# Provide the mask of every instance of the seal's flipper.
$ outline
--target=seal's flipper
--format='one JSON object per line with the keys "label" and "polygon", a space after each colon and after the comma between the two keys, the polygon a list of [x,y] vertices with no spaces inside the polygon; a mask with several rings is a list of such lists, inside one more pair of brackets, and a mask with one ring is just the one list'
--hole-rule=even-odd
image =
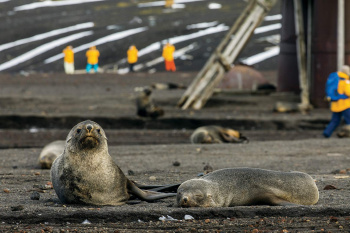
{"label": "seal's flipper", "polygon": [[174,193],[161,193],[153,191],[146,190],[142,190],[136,186],[133,182],[129,181],[128,184],[128,191],[131,195],[132,194],[142,200],[149,201],[153,201],[169,197],[175,196],[178,194]]}
{"label": "seal's flipper", "polygon": [[163,185],[145,185],[137,183],[134,181],[130,181],[133,182],[138,188],[142,189],[146,189],[147,190],[159,188],[164,187]]}
{"label": "seal's flipper", "polygon": [[131,180],[132,184],[133,183],[139,188],[143,190],[148,190],[157,192],[161,191],[162,192],[177,192],[177,188],[181,185],[181,183],[177,184],[157,185],[148,185],[140,184],[136,182]]}
{"label": "seal's flipper", "polygon": [[180,183],[181,184],[176,184],[166,185],[155,188],[150,189],[148,190],[153,191],[160,192],[158,191],[165,192],[175,192],[176,194],[178,187],[182,184]]}

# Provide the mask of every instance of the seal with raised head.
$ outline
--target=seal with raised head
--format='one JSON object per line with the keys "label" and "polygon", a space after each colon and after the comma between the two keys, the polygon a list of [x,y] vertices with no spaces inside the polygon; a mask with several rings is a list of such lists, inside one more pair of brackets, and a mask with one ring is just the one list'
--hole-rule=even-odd
{"label": "seal with raised head", "polygon": [[228,168],[214,171],[200,178],[188,180],[181,184],[177,191],[177,197],[175,205],[179,207],[229,207],[234,206],[257,205],[312,205],[317,203],[319,198],[319,192],[314,180],[310,175],[300,172],[284,172],[253,168]]}
{"label": "seal with raised head", "polygon": [[143,88],[136,100],[137,114],[137,115],[141,117],[145,117],[156,118],[164,115],[164,110],[161,108],[155,105],[151,97],[152,91],[150,88],[146,87],[147,88]]}
{"label": "seal with raised head", "polygon": [[55,159],[63,153],[65,145],[65,141],[63,140],[56,140],[58,141],[54,141],[44,146],[39,156],[38,162],[41,168],[44,169],[50,169]]}
{"label": "seal with raised head", "polygon": [[94,205],[120,205],[126,203],[132,194],[142,200],[151,201],[175,195],[174,193],[161,193],[144,190],[142,190],[133,182],[128,179],[121,170],[114,162],[108,152],[107,138],[103,129],[95,122],[88,120],[80,123],[73,127],[67,136],[65,148],[63,154],[56,159],[53,164],[51,170],[51,178],[54,189],[60,200],[63,203],[89,204]]}
{"label": "seal with raised head", "polygon": [[190,137],[190,139],[191,143],[196,144],[203,144],[208,143],[206,144],[215,143],[247,143],[249,142],[248,138],[244,136],[238,131],[232,129],[214,125],[209,125],[211,126],[203,126],[198,128],[194,131]]}

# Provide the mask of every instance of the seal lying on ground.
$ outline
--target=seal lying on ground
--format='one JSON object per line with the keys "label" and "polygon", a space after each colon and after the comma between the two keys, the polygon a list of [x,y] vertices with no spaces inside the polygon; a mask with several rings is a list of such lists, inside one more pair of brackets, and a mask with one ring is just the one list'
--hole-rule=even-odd
{"label": "seal lying on ground", "polygon": [[60,200],[63,203],[89,204],[94,205],[120,205],[129,200],[131,194],[142,200],[151,201],[175,195],[174,193],[161,193],[142,190],[126,177],[119,167],[115,164],[108,152],[107,138],[102,128],[95,122],[88,120],[76,125],[67,136],[65,148],[63,154],[56,159],[53,164],[51,170],[51,178],[54,189]]}
{"label": "seal lying on ground", "polygon": [[225,128],[218,126],[213,125],[209,126],[206,126],[200,127],[195,130],[190,137],[190,139],[191,143],[195,144],[206,143],[247,143],[249,140],[239,132],[235,130],[229,128]]}
{"label": "seal lying on ground", "polygon": [[136,102],[137,111],[137,115],[141,117],[147,117],[156,118],[164,115],[164,113],[163,109],[159,107],[154,104],[151,98],[151,94],[152,92],[150,88],[144,88],[141,92],[139,96],[137,97]]}
{"label": "seal lying on ground", "polygon": [[56,140],[58,141],[54,141],[44,146],[39,156],[38,162],[41,168],[44,169],[50,169],[52,165],[52,164],[57,157],[63,153],[65,145],[65,141],[63,140]]}
{"label": "seal lying on ground", "polygon": [[316,185],[312,177],[305,173],[299,172],[283,172],[252,168],[229,168],[215,171],[199,178],[186,181],[179,186],[177,193],[176,206],[181,207],[223,207],[264,204],[271,205],[292,205],[296,204],[303,205],[312,205],[317,203],[319,198],[319,193]]}
{"label": "seal lying on ground", "polygon": [[172,83],[168,82],[170,83],[154,83],[150,86],[154,89],[159,90],[165,90],[180,89],[184,89],[187,87],[181,84]]}

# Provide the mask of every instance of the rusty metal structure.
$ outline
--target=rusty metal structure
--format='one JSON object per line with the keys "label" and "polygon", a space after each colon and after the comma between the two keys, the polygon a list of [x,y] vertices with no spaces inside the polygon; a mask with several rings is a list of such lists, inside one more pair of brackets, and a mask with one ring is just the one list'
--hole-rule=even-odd
{"label": "rusty metal structure", "polygon": [[[338,45],[337,41],[338,33],[337,29],[338,21],[338,1],[324,0],[309,0],[302,1],[302,5],[304,20],[305,38],[307,49],[306,58],[310,61],[310,65],[307,67],[308,73],[309,88],[311,104],[316,107],[328,107],[329,103],[324,100],[325,92],[325,85],[328,75],[332,72],[337,71],[338,67],[337,60]],[[278,86],[277,90],[283,92],[300,92],[299,84],[297,64],[296,42],[294,5],[293,1],[283,0],[282,5],[282,16],[283,14],[281,38],[278,73],[278,78],[277,80]],[[344,63],[350,65],[350,15],[345,13],[344,24],[345,26]],[[345,1],[344,7],[345,12],[350,12],[350,1]]]}
{"label": "rusty metal structure", "polygon": [[201,109],[213,93],[214,89],[222,79],[225,73],[230,70],[232,64],[251,36],[256,28],[260,25],[263,19],[270,10],[276,3],[276,0],[250,0],[248,5],[226,35],[209,59],[185,92],[178,103],[178,106],[184,109],[191,107],[195,109]]}
{"label": "rusty metal structure", "polygon": [[[282,0],[281,11],[283,16],[277,82],[277,91],[301,93],[301,105],[305,111],[311,109],[311,105],[318,107],[328,107],[329,103],[324,99],[325,93],[325,85],[328,75],[336,70],[343,64],[350,65],[350,14],[345,14],[350,11],[350,1],[340,0]],[[214,89],[219,83],[249,39],[254,28],[258,26],[263,18],[275,3],[275,0],[250,0],[248,6],[237,20],[218,47],[183,95],[178,103],[178,107],[185,109],[191,107],[195,109],[201,109],[212,95]]]}

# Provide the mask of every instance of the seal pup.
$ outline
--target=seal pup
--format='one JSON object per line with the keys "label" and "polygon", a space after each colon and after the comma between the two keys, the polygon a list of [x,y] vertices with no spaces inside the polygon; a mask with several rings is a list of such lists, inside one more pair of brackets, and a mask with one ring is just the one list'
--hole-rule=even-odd
{"label": "seal pup", "polygon": [[225,128],[220,126],[210,125],[212,126],[206,126],[200,127],[195,130],[190,137],[191,144],[218,143],[248,143],[249,141],[248,139],[239,132],[235,130],[229,128]]}
{"label": "seal pup", "polygon": [[285,172],[275,171],[253,168],[227,168],[212,172],[200,178],[193,179],[186,181],[179,186],[177,193],[177,197],[175,205],[179,207],[224,207],[265,204],[270,205],[312,205],[317,203],[319,198],[319,193],[316,185],[312,177],[306,173],[298,172]]}
{"label": "seal pup", "polygon": [[42,169],[50,169],[55,159],[63,153],[65,145],[65,141],[63,140],[56,140],[44,146],[39,156],[38,163]]}
{"label": "seal pup", "polygon": [[142,200],[148,201],[152,201],[167,197],[177,195],[174,193],[161,193],[143,190],[137,187],[134,182],[130,181],[121,170],[114,162],[108,152],[107,138],[103,129],[95,122],[88,120],[80,123],[73,127],[67,137],[64,152],[54,162],[51,169],[51,178],[54,189],[61,202],[69,204],[112,205],[120,205],[126,203],[129,199],[131,194]]}
{"label": "seal pup", "polygon": [[156,118],[164,115],[164,110],[161,108],[157,106],[155,106],[151,97],[151,93],[152,93],[151,89],[147,87],[148,88],[143,88],[136,100],[137,114],[138,116],[143,117],[147,117]]}

